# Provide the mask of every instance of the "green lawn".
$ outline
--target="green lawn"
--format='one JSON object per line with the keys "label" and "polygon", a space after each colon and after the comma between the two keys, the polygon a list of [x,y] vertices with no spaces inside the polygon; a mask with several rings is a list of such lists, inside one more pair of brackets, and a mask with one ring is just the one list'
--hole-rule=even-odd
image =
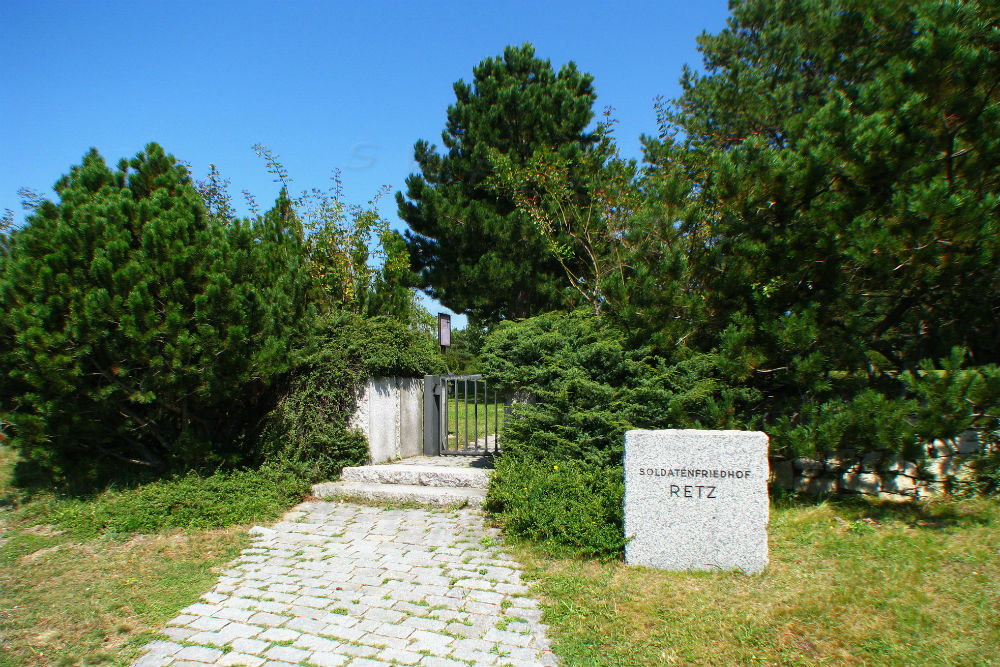
{"label": "green lawn", "polygon": [[[567,667],[786,665],[910,666],[1000,666],[1000,499],[942,500],[913,506],[882,505],[857,501],[773,501],[769,533],[771,562],[765,573],[755,578],[733,573],[673,573],[626,567],[622,563],[553,558],[534,545],[512,545],[544,607],[556,651]],[[246,524],[200,529],[114,530],[136,512],[128,494],[149,493],[168,499],[176,486],[188,497],[201,490],[203,506],[217,513],[216,496],[232,499],[232,492],[218,494],[208,482],[194,487],[191,478],[131,491],[107,492],[89,500],[43,496],[25,501],[3,482],[12,457],[0,447],[0,652],[0,667],[39,666],[127,665],[160,626],[212,585],[220,568],[248,543]],[[269,515],[279,515],[287,501],[261,496]],[[247,488],[252,479],[233,478]]]}
{"label": "green lawn", "polygon": [[477,442],[484,449],[488,443],[489,450],[493,452],[496,434],[503,429],[504,415],[504,405],[502,400],[495,404],[491,399],[488,403],[481,395],[476,401],[471,392],[467,402],[460,392],[457,400],[454,395],[449,395],[447,406],[448,448],[474,447]]}
{"label": "green lawn", "polygon": [[248,523],[275,518],[301,497],[297,482],[259,471],[204,477],[185,476],[83,498],[60,497],[47,492],[28,497],[8,483],[14,456],[10,450],[0,446],[0,667],[74,667],[130,664],[140,650],[168,620],[210,588],[224,565],[249,544]]}
{"label": "green lawn", "polygon": [[769,534],[771,563],[763,575],[754,577],[731,573],[673,573],[626,567],[622,563],[557,559],[532,546],[520,546],[517,552],[543,601],[557,654],[564,657],[566,667],[782,665],[935,666],[1000,666],[1000,500],[992,499],[942,501],[910,507],[843,501],[813,502],[773,501]]}

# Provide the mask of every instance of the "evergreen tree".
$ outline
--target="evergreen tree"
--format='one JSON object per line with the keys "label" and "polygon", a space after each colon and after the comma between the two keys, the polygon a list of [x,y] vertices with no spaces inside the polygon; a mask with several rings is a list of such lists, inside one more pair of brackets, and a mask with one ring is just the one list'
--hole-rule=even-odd
{"label": "evergreen tree", "polygon": [[504,154],[516,165],[523,165],[541,145],[548,146],[575,169],[571,180],[581,184],[585,179],[582,155],[595,149],[596,137],[587,131],[595,98],[591,75],[580,73],[572,62],[555,72],[548,60],[537,59],[531,44],[506,48],[502,57],[487,58],[474,68],[472,85],[460,80],[453,86],[457,101],[448,108],[446,129],[442,134],[443,154],[423,140],[415,144],[415,158],[422,171],[407,178],[406,196],[397,192],[399,215],[411,227],[406,236],[413,263],[425,290],[453,310],[470,314],[482,321],[525,317],[563,305],[570,297],[563,269],[528,215],[519,210],[511,197],[496,190],[491,155]]}
{"label": "evergreen tree", "polygon": [[147,466],[202,463],[223,458],[241,427],[259,418],[252,405],[269,378],[287,368],[288,343],[303,312],[306,284],[300,276],[302,234],[289,217],[285,197],[262,220],[232,222],[208,214],[185,169],[154,143],[131,160],[122,160],[113,172],[94,149],[56,185],[59,202],[44,201],[9,240],[0,265],[0,366],[4,376],[1,420],[10,424],[22,456],[55,475],[79,474],[125,462]]}
{"label": "evergreen tree", "polygon": [[881,430],[909,442],[903,419],[883,418],[895,409],[885,405],[904,393],[899,374],[951,356],[952,347],[966,348],[974,365],[1000,361],[1000,203],[1000,35],[993,3],[926,0],[865,3],[843,0],[748,0],[736,3],[727,29],[698,40],[705,59],[705,74],[684,73],[684,92],[668,120],[682,130],[683,143],[649,143],[649,159],[665,168],[683,164],[703,212],[681,226],[690,247],[688,285],[702,303],[701,320],[692,323],[690,342],[705,350],[717,346],[730,358],[733,376],[761,390],[763,422],[770,432],[827,444],[878,441]]}

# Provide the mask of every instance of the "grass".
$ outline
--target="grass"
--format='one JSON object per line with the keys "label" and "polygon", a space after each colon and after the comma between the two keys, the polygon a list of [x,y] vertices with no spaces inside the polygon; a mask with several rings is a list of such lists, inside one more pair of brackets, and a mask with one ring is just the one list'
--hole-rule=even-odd
{"label": "grass", "polygon": [[772,504],[769,568],[757,578],[733,573],[674,573],[627,567],[621,563],[556,558],[535,546],[520,545],[518,554],[544,607],[555,650],[566,666],[607,667],[709,665],[984,666],[1000,664],[1000,500],[994,499],[940,501],[911,507],[847,501],[808,502],[776,501]]}
{"label": "grass", "polygon": [[[468,447],[475,447],[478,438],[481,448],[487,444],[484,440],[489,435],[488,445],[492,451],[494,444],[494,437],[498,430],[502,431],[504,420],[504,405],[501,400],[497,405],[492,402],[487,403],[482,396],[476,401],[470,392],[468,402],[460,395],[457,399],[454,394],[449,394],[447,406],[448,445],[449,449]],[[499,420],[499,429],[496,427]]]}
{"label": "grass", "polygon": [[15,459],[9,449],[0,449],[0,667],[22,666],[57,667],[128,665],[165,622],[211,587],[223,566],[249,543],[247,523],[274,518],[301,497],[295,484],[268,470],[214,475],[203,478],[187,475],[127,489],[111,490],[86,498],[61,497],[48,493],[26,497],[7,482]]}

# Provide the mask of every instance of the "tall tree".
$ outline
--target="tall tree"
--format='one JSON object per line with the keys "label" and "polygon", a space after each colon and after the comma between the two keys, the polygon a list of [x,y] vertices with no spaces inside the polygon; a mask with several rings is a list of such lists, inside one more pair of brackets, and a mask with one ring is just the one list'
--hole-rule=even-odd
{"label": "tall tree", "polygon": [[592,105],[596,98],[591,76],[580,72],[572,62],[555,72],[549,61],[536,58],[533,46],[507,47],[501,57],[488,58],[473,69],[473,83],[454,83],[456,102],[447,109],[447,124],[442,136],[444,152],[420,139],[413,152],[422,172],[406,179],[406,195],[396,193],[400,216],[411,227],[406,236],[413,263],[425,290],[448,307],[486,321],[525,317],[562,305],[573,295],[565,280],[565,272],[528,215],[518,209],[513,199],[492,185],[494,170],[491,155],[506,154],[515,165],[523,165],[541,145],[548,146],[573,168],[572,180],[582,182],[586,177],[582,155],[595,149],[597,138],[586,129],[593,116]]}
{"label": "tall tree", "polygon": [[[834,394],[860,401],[865,387],[890,398],[902,391],[894,379],[932,359],[950,358],[952,347],[965,347],[975,365],[1000,361],[1000,120],[1000,17],[995,2],[916,0],[870,3],[851,0],[747,0],[735,3],[727,29],[699,40],[705,63],[704,74],[684,73],[683,92],[668,120],[682,130],[683,142],[650,146],[650,158],[665,165],[683,161],[704,212],[683,226],[692,248],[690,285],[699,291],[706,309],[691,339],[707,348],[719,344],[734,360],[733,371],[771,398],[764,417],[806,434],[809,419],[833,408],[809,408]],[[867,394],[865,411],[876,412],[874,394]]]}

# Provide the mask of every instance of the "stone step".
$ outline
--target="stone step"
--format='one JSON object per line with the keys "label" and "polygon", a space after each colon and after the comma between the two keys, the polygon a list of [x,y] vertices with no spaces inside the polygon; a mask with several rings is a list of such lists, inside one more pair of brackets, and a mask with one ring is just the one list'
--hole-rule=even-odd
{"label": "stone step", "polygon": [[486,496],[486,490],[479,488],[414,485],[402,484],[383,484],[354,481],[323,482],[312,486],[312,492],[315,497],[378,502],[401,503],[414,503],[426,505],[451,506],[482,506]]}
{"label": "stone step", "polygon": [[373,484],[390,484],[435,487],[449,487],[487,489],[490,471],[478,468],[403,464],[383,464],[377,465],[344,468],[341,474],[341,481],[350,482],[363,482]]}

